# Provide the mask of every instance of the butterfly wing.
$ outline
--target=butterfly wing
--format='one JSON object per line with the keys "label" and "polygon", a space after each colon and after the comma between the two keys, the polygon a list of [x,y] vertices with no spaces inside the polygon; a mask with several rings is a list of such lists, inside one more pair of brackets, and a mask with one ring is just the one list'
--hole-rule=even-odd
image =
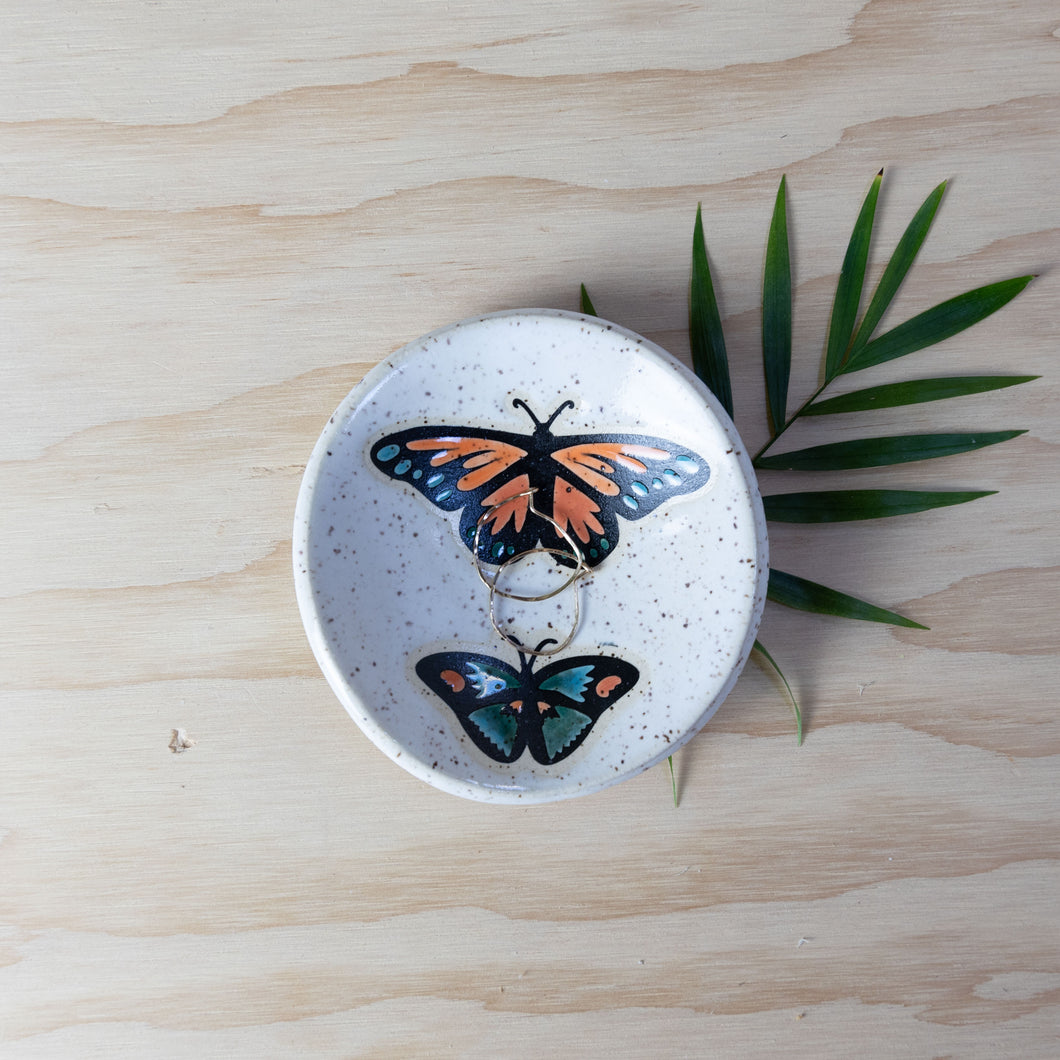
{"label": "butterfly wing", "polygon": [[543,524],[529,512],[529,497],[519,495],[535,484],[534,461],[528,458],[533,450],[533,437],[509,433],[428,425],[384,436],[373,445],[369,453],[373,465],[390,478],[408,483],[437,508],[447,512],[462,510],[459,535],[468,547],[472,549],[477,521],[487,511],[491,512],[480,531],[479,557],[483,562],[498,563],[507,557],[537,545]]}
{"label": "butterfly wing", "polygon": [[372,446],[369,457],[376,468],[394,480],[407,482],[432,504],[445,512],[461,510],[460,537],[472,549],[478,520],[489,512],[479,531],[479,559],[494,564],[540,544],[566,552],[570,545],[547,523],[530,514],[526,491],[534,487],[536,507],[550,515],[578,541],[587,565],[594,568],[613,551],[619,539],[618,516],[631,520],[645,517],[669,499],[698,490],[710,480],[710,467],[698,453],[664,439],[637,435],[592,435],[555,438],[540,428],[532,435],[427,425],[386,435]]}
{"label": "butterfly wing", "polygon": [[532,695],[526,695],[522,703],[521,719],[531,755],[540,763],[550,765],[562,761],[580,747],[602,715],[637,683],[640,674],[637,668],[623,660],[601,656],[586,655],[551,663],[533,675]]}
{"label": "butterfly wing", "polygon": [[526,734],[520,720],[525,698],[519,674],[507,664],[488,655],[454,651],[432,654],[419,661],[415,668],[417,674],[430,690],[440,697],[456,716],[466,734],[482,752],[495,761],[509,763],[519,758],[526,746]]}
{"label": "butterfly wing", "polygon": [[429,655],[415,664],[418,677],[449,706],[472,742],[492,760],[507,764],[516,761],[528,747],[534,760],[547,766],[562,761],[581,746],[600,717],[640,680],[637,668],[623,660],[601,656],[580,656],[547,665],[526,681],[508,664],[488,655],[453,651]]}
{"label": "butterfly wing", "polygon": [[[545,495],[551,516],[579,542],[589,566],[597,566],[615,549],[619,535],[618,516],[632,520],[643,518],[674,497],[698,491],[710,480],[710,465],[696,452],[661,438],[633,435],[598,435],[556,438],[550,454],[549,479]],[[552,545],[560,538],[548,529],[545,544]]]}

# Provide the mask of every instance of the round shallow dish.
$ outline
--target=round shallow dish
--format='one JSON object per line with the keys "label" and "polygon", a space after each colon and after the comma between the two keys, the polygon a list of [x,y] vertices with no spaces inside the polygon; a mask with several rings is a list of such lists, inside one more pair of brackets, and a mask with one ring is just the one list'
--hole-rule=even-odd
{"label": "round shallow dish", "polygon": [[[313,651],[334,692],[367,736],[396,763],[437,788],[475,800],[526,804],[584,795],[633,776],[668,756],[706,723],[734,684],[752,648],[764,603],[768,571],[765,523],[753,472],[732,423],[707,389],[677,360],[639,335],[597,318],[551,310],[515,310],[467,320],[431,333],[387,358],[354,389],[328,422],[308,462],[297,505],[293,551],[298,603]],[[521,507],[530,488],[535,506],[564,526],[592,573],[546,601],[526,604],[497,596],[491,622],[488,579],[505,559],[504,587],[531,596],[570,578],[572,567],[550,553],[519,554],[543,544],[571,552],[550,523]],[[574,627],[574,637],[559,653],[538,657],[513,645],[553,652]],[[483,515],[480,562],[476,563],[473,528]]]}

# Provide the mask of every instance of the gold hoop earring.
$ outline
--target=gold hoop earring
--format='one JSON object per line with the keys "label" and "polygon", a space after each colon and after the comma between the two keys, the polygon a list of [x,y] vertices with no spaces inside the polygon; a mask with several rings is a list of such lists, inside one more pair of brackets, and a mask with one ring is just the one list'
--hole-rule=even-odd
{"label": "gold hoop earring", "polygon": [[[489,590],[489,617],[495,631],[509,645],[526,654],[537,656],[550,656],[564,649],[572,642],[580,623],[580,597],[578,582],[592,572],[579,545],[564,526],[551,516],[544,513],[534,504],[534,496],[538,489],[534,487],[505,498],[487,509],[476,522],[472,548],[479,577]],[[552,526],[557,536],[569,545],[570,550],[542,545],[507,557],[491,575],[484,569],[479,550],[482,526],[496,514],[499,508],[523,497],[527,498],[527,510]],[[574,617],[572,627],[566,638],[549,649],[529,649],[501,628],[496,613],[496,597],[531,603],[546,601],[574,587]],[[506,569],[534,554],[547,554],[574,562],[574,570],[558,587],[542,593],[534,594],[519,593],[503,588],[500,583]]]}
{"label": "gold hoop earring", "polygon": [[[534,487],[505,498],[486,510],[477,520],[472,546],[477,571],[482,582],[490,589],[491,597],[495,594],[511,599],[524,602],[539,602],[547,600],[567,590],[581,578],[591,573],[580,547],[564,526],[550,516],[540,511],[534,503],[533,496],[538,490]],[[543,546],[523,551],[507,558],[490,577],[484,569],[479,552],[481,531],[485,522],[492,518],[500,507],[522,497],[528,498],[527,510],[552,526],[557,535],[570,545],[570,553],[561,549]],[[515,562],[537,553],[545,553],[575,561],[575,568],[569,577],[557,587],[544,593],[533,595],[521,594],[498,588],[501,571]]]}
{"label": "gold hoop earring", "polygon": [[[526,654],[536,656],[551,656],[563,650],[573,641],[580,623],[580,599],[579,586],[572,581],[567,584],[574,584],[574,614],[572,626],[566,638],[549,649],[528,649],[517,639],[510,635],[501,628],[496,615],[495,602],[498,595],[505,595],[497,590],[495,586],[491,586],[489,601],[489,617],[495,631],[507,644]],[[538,600],[542,598],[529,598],[509,596],[510,599],[523,600]],[[511,557],[513,561],[530,552]],[[536,549],[530,551],[556,551],[547,549]]]}

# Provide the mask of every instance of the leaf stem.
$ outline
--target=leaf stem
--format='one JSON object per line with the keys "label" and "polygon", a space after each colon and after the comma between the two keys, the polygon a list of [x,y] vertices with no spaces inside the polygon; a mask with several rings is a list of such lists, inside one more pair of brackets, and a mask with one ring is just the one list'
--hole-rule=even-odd
{"label": "leaf stem", "polygon": [[832,380],[826,380],[799,406],[778,430],[777,429],[761,448],[753,454],[751,460],[753,466],[795,422],[805,411],[819,397]]}

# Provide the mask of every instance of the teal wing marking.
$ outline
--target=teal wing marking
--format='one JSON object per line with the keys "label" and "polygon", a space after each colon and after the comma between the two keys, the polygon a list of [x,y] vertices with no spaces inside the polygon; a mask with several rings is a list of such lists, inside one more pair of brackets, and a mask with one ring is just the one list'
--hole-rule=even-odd
{"label": "teal wing marking", "polygon": [[591,683],[590,675],[594,669],[593,665],[584,665],[563,670],[549,677],[540,684],[540,689],[546,691],[558,691],[572,700],[579,703],[584,703],[584,693]]}
{"label": "teal wing marking", "polygon": [[553,760],[583,732],[593,722],[590,717],[575,709],[562,706],[555,707],[558,716],[546,718],[543,723],[542,729],[549,760]]}
{"label": "teal wing marking", "polygon": [[490,742],[507,756],[511,756],[514,745],[518,726],[516,717],[509,712],[505,712],[503,703],[480,708],[469,715],[469,719]]}

